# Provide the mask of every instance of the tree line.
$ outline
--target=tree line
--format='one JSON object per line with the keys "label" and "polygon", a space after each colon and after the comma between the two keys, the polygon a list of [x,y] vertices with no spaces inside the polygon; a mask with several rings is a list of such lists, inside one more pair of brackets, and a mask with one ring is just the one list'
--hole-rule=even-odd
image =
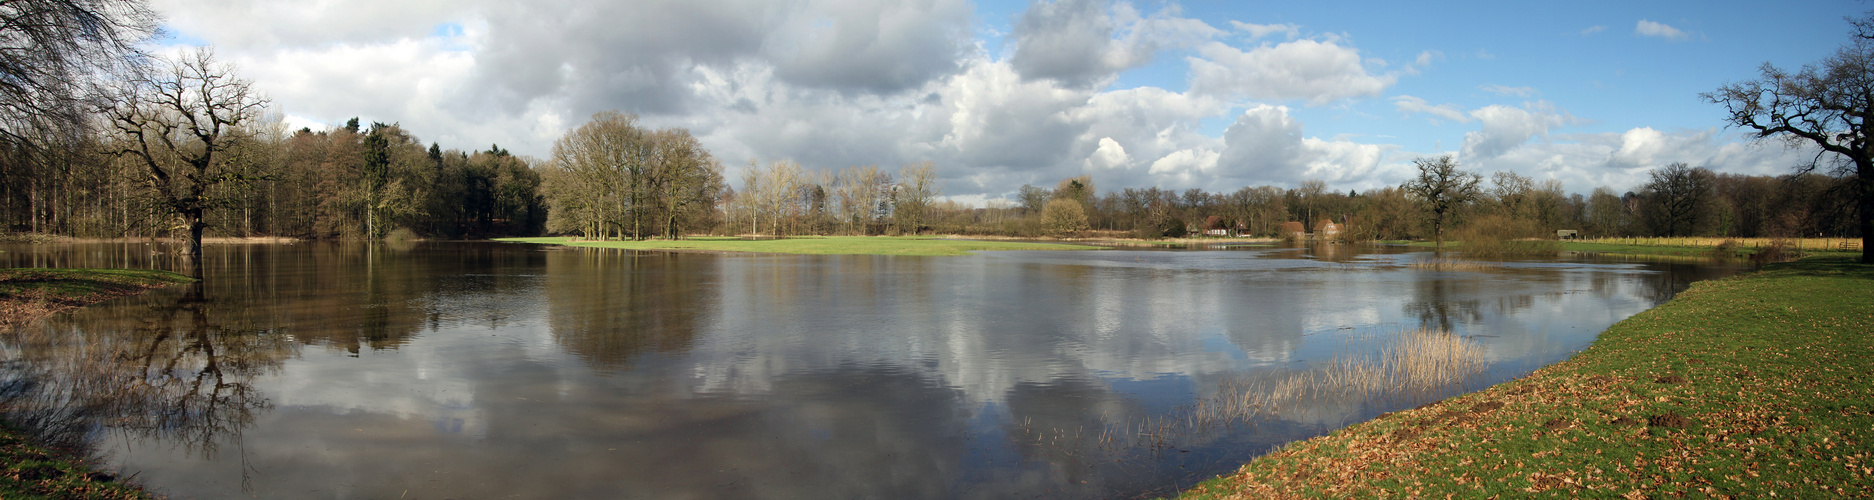
{"label": "tree line", "polygon": [[1762,136],[1821,147],[1817,160],[1781,177],[1722,174],[1680,163],[1656,167],[1643,185],[1568,195],[1556,180],[1537,180],[1510,171],[1484,176],[1463,171],[1451,157],[1420,158],[1418,177],[1398,186],[1344,192],[1312,179],[1293,187],[1255,186],[1224,192],[1133,187],[1099,194],[1089,175],[1062,180],[1052,188],[1022,185],[1013,197],[976,208],[941,198],[937,165],[924,160],[891,170],[877,166],[814,170],[789,160],[747,165],[739,192],[727,186],[720,163],[686,129],[651,129],[626,112],[602,112],[555,142],[549,159],[512,155],[498,146],[472,152],[427,145],[397,124],[351,122],[329,131],[289,130],[253,86],[204,47],[169,59],[141,53],[136,44],[155,33],[156,16],[139,0],[20,0],[0,4],[0,46],[18,57],[0,58],[0,223],[9,231],[95,237],[172,236],[185,238],[196,256],[203,235],[375,239],[391,236],[457,238],[557,234],[599,238],[675,238],[690,234],[995,234],[1017,236],[1070,235],[1091,231],[1151,238],[1202,232],[1273,236],[1330,222],[1342,226],[1345,240],[1444,239],[1445,230],[1485,222],[1537,235],[1563,228],[1601,236],[1867,236],[1874,231],[1874,153],[1866,120],[1873,115],[1874,20],[1858,21],[1855,38],[1828,60],[1794,73],[1765,65],[1761,79],[1728,85],[1701,97],[1730,111],[1729,123]]}

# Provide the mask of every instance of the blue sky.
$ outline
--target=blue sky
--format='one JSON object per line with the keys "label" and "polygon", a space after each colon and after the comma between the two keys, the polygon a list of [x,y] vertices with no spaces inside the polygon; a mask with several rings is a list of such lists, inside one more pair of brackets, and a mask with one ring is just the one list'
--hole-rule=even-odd
{"label": "blue sky", "polygon": [[546,160],[554,139],[596,112],[613,109],[640,114],[648,125],[687,128],[702,139],[735,177],[751,161],[794,160],[818,169],[934,161],[949,196],[973,204],[1007,196],[1022,184],[1051,185],[1061,178],[1090,173],[1101,190],[1151,186],[1229,191],[1248,185],[1290,185],[1321,178],[1337,189],[1371,189],[1404,181],[1413,158],[1450,153],[1475,172],[1513,171],[1584,193],[1597,187],[1630,190],[1652,169],[1677,160],[1726,172],[1778,175],[1806,157],[1804,152],[1750,143],[1723,127],[1721,112],[1697,94],[1750,77],[1764,61],[1791,68],[1822,59],[1847,39],[1847,16],[1860,16],[1867,4],[1811,1],[1799,7],[1744,2],[1364,3],[1055,0],[1051,1],[651,0],[628,2],[445,0],[311,2],[206,0],[158,0],[176,45],[212,45],[269,95],[284,121],[294,127],[338,124],[351,117],[401,123],[425,140],[464,150],[493,144]]}

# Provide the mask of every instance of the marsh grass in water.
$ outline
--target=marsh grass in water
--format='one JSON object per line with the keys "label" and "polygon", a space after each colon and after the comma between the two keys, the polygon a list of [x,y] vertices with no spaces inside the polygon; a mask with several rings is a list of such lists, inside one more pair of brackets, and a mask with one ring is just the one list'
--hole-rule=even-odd
{"label": "marsh grass in water", "polygon": [[1467,258],[1481,260],[1502,260],[1522,258],[1554,258],[1562,249],[1561,245],[1553,239],[1553,233],[1547,233],[1534,221],[1493,215],[1477,218],[1453,232],[1454,238],[1463,242],[1461,250]]}
{"label": "marsh grass in water", "polygon": [[1576,356],[1510,382],[1344,428],[1322,437],[1291,443],[1223,477],[1208,481],[1185,492],[1187,498],[1304,498],[1361,496],[1379,492],[1418,498],[1573,497],[1677,498],[1874,497],[1874,383],[1874,338],[1874,267],[1834,257],[1770,265],[1758,273],[1697,283],[1667,303],[1617,323]]}
{"label": "marsh grass in water", "polygon": [[136,294],[152,288],[160,288],[195,281],[187,276],[167,271],[131,269],[63,269],[41,268],[0,268],[0,331],[6,331],[58,312],[116,297]]}
{"label": "marsh grass in water", "polygon": [[1158,449],[1187,446],[1211,441],[1239,426],[1252,426],[1271,419],[1314,420],[1318,408],[1420,401],[1459,392],[1491,366],[1484,346],[1447,331],[1411,330],[1380,334],[1378,355],[1343,354],[1320,366],[1307,370],[1279,372],[1222,382],[1216,396],[1202,399],[1159,415],[1116,422],[1102,421],[1093,426],[1098,431],[1090,432],[1083,428],[1034,430],[1023,424],[1022,430],[1041,444],[1093,439],[1109,453],[1141,448]]}
{"label": "marsh grass in water", "polygon": [[1502,265],[1496,262],[1486,262],[1466,260],[1451,258],[1431,258],[1418,260],[1407,265],[1410,269],[1437,271],[1465,271],[1476,272],[1491,271],[1501,269]]}

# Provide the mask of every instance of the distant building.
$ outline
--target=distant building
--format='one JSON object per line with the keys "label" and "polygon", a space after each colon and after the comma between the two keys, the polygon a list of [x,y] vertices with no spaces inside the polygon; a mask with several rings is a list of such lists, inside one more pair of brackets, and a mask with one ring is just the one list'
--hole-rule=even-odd
{"label": "distant building", "polygon": [[1322,240],[1338,240],[1341,233],[1341,226],[1327,219],[1323,219],[1315,226],[1315,238]]}
{"label": "distant building", "polygon": [[1568,230],[1564,229],[1556,231],[1556,238],[1566,240],[1573,239],[1579,239],[1578,230]]}
{"label": "distant building", "polygon": [[1306,238],[1306,227],[1302,222],[1288,221],[1281,224],[1278,232],[1281,237],[1288,239],[1300,240]]}

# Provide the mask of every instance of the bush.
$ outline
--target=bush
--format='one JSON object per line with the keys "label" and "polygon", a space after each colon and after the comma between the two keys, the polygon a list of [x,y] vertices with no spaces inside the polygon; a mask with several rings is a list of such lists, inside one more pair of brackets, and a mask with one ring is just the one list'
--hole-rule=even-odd
{"label": "bush", "polygon": [[1306,234],[1306,228],[1302,223],[1294,221],[1288,221],[1281,224],[1277,235],[1285,241],[1294,242],[1302,240]]}
{"label": "bush", "polygon": [[1161,227],[1163,236],[1171,238],[1183,238],[1189,234],[1187,227],[1186,222],[1181,219],[1174,217],[1165,222]]}
{"label": "bush", "polygon": [[1080,231],[1090,229],[1084,209],[1078,201],[1065,198],[1056,198],[1045,205],[1042,211],[1042,227],[1048,234],[1056,236],[1068,236]]}
{"label": "bush", "polygon": [[1773,238],[1768,245],[1761,247],[1749,257],[1752,263],[1759,266],[1766,264],[1796,260],[1802,256],[1801,252],[1793,247],[1786,238]]}
{"label": "bush", "polygon": [[1560,244],[1535,221],[1499,215],[1491,215],[1477,218],[1453,232],[1454,238],[1462,242],[1462,250],[1467,258],[1475,259],[1500,260],[1533,257],[1555,257],[1561,250]]}

